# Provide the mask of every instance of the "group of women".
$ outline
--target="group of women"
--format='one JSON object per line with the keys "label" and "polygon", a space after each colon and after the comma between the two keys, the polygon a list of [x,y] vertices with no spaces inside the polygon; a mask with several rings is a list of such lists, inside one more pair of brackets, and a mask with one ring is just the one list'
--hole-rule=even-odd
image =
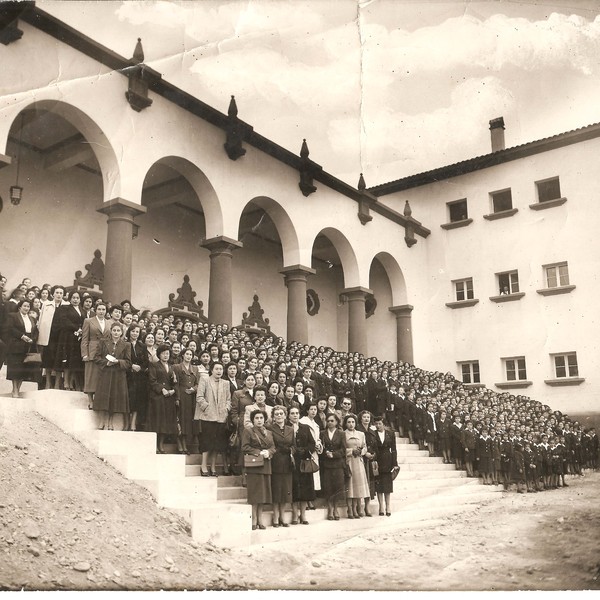
{"label": "group of women", "polygon": [[[156,431],[158,453],[165,452],[167,440],[175,440],[180,453],[202,452],[201,475],[216,476],[216,456],[222,453],[225,473],[245,464],[249,501],[253,506],[253,525],[261,527],[261,506],[273,504],[276,526],[287,526],[283,516],[287,504],[292,503],[292,523],[307,523],[306,511],[313,507],[317,491],[326,499],[329,520],[339,519],[339,504],[345,498],[348,518],[371,516],[370,502],[377,495],[380,514],[390,514],[390,496],[397,464],[393,429],[460,468],[475,469],[487,463],[478,451],[476,462],[464,460],[465,450],[494,429],[497,435],[538,436],[569,425],[566,470],[578,473],[582,464],[598,464],[597,437],[588,443],[582,425],[530,398],[465,386],[448,373],[428,372],[416,367],[308,345],[267,336],[252,339],[243,330],[133,310],[129,300],[109,307],[102,301],[75,291],[66,298],[64,286],[35,288],[26,279],[3,305],[6,315],[1,333],[9,349],[7,377],[13,381],[13,395],[18,397],[22,381],[37,381],[39,386],[82,390],[88,394],[91,409],[101,412],[100,428],[114,428],[113,417],[122,413],[124,429]],[[577,448],[585,442],[594,449],[587,460],[580,459]],[[41,348],[41,365],[36,351]]]}

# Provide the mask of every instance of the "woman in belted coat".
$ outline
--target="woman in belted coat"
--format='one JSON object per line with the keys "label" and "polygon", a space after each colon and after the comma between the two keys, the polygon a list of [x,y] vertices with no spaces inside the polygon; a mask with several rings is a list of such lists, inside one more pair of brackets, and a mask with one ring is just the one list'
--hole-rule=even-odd
{"label": "woman in belted coat", "polygon": [[379,506],[379,515],[383,516],[384,499],[385,501],[385,512],[386,516],[391,516],[390,505],[390,496],[393,491],[393,471],[398,468],[396,442],[394,432],[384,427],[383,416],[375,416],[376,431],[373,437],[375,456],[377,461],[379,474],[375,478],[375,489],[377,494]]}
{"label": "woman in belted coat", "polygon": [[252,505],[252,529],[266,529],[262,521],[263,504],[268,504],[272,501],[271,478],[272,469],[271,460],[275,453],[275,445],[271,432],[264,427],[266,414],[260,410],[253,410],[250,416],[251,425],[243,430],[241,448],[244,455],[250,455],[256,457],[261,457],[265,460],[261,466],[246,466],[247,488],[247,502]]}
{"label": "woman in belted coat", "polygon": [[283,518],[286,503],[292,503],[292,457],[294,441],[294,428],[286,424],[287,409],[283,406],[274,406],[272,413],[272,423],[267,426],[273,437],[276,451],[272,459],[272,476],[271,480],[273,513],[273,527],[283,526],[288,527]]}
{"label": "woman in belted coat", "polygon": [[131,367],[131,345],[122,339],[122,325],[116,322],[111,325],[110,340],[102,340],[94,360],[100,371],[93,405],[95,410],[103,413],[103,421],[100,429],[106,428],[113,430],[113,417],[115,413],[123,413],[123,430],[129,411],[129,401],[127,381],[127,373]]}
{"label": "woman in belted coat", "polygon": [[127,376],[129,395],[129,406],[130,410],[128,430],[135,431],[138,429],[138,424],[143,425],[146,420],[148,405],[148,368],[149,364],[148,353],[145,346],[140,340],[141,330],[140,325],[134,324],[127,331],[126,339],[131,345],[131,358],[132,364],[131,369]]}
{"label": "woman in belted coat", "polygon": [[35,381],[39,380],[40,365],[33,363],[24,363],[26,353],[35,351],[35,342],[38,336],[38,331],[35,321],[28,316],[30,305],[29,300],[23,299],[18,304],[17,312],[8,313],[6,317],[5,338],[7,345],[7,379],[13,381],[12,398],[18,398],[20,394],[20,388],[23,381]]}
{"label": "woman in belted coat", "polygon": [[328,506],[328,520],[340,520],[336,505],[338,498],[345,499],[345,488],[344,467],[346,460],[346,442],[344,432],[339,428],[340,420],[337,414],[327,414],[327,427],[320,432],[321,449],[320,458],[321,487]]}

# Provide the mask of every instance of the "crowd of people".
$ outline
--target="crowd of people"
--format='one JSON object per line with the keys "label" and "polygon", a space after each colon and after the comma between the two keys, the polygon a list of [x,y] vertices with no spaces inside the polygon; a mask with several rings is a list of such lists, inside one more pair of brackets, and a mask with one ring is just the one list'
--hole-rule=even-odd
{"label": "crowd of people", "polygon": [[[286,505],[292,505],[292,524],[308,524],[306,511],[313,509],[317,494],[326,500],[329,520],[339,520],[339,504],[345,500],[348,519],[372,517],[370,502],[377,498],[379,515],[391,515],[390,497],[399,467],[396,452],[396,432],[424,450],[487,484],[529,493],[566,486],[565,475],[583,475],[583,469],[598,469],[600,445],[594,428],[584,429],[579,423],[529,397],[465,385],[449,373],[425,371],[410,365],[293,342],[220,324],[213,325],[188,318],[135,310],[129,300],[111,305],[84,292],[70,292],[60,285],[35,287],[26,279],[0,305],[0,368],[5,360],[14,398],[19,397],[22,381],[36,381],[39,388],[85,391],[90,409],[100,413],[100,429],[114,429],[114,415],[122,415],[122,429],[157,432],[157,453],[166,453],[168,441],[176,442],[178,453],[200,452],[202,477],[216,477],[219,455],[223,474],[243,474],[252,510],[252,528],[264,529],[261,512],[265,504],[273,505],[273,527],[289,527],[283,518]],[[0,293],[7,281],[0,275]]]}

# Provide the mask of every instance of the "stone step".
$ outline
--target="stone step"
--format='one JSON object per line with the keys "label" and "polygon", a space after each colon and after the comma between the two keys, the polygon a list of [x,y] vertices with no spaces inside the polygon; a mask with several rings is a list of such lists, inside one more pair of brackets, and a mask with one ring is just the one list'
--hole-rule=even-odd
{"label": "stone step", "polygon": [[422,455],[397,455],[397,461],[399,465],[406,464],[443,464],[443,457],[430,457],[427,455]]}
{"label": "stone step", "polygon": [[181,477],[169,479],[165,478],[155,479],[133,479],[136,483],[149,490],[156,500],[159,505],[168,507],[174,503],[178,506],[191,506],[213,502],[217,502],[217,482],[216,478]]}
{"label": "stone step", "polygon": [[414,462],[399,462],[399,466],[401,467],[401,471],[455,471],[456,469],[453,464],[445,464],[442,462]]}
{"label": "stone step", "polygon": [[77,436],[85,446],[100,456],[121,454],[124,455],[147,454],[152,455],[156,454],[156,434],[152,432],[103,431],[95,430],[83,431]]}
{"label": "stone step", "polygon": [[[462,478],[466,478],[466,472],[457,470],[409,470],[402,468],[401,469],[396,478],[395,483],[404,480],[433,479],[439,480],[443,479]],[[420,467],[424,465],[417,465]]]}
{"label": "stone step", "polygon": [[428,450],[419,450],[418,445],[397,445],[397,453],[398,457],[402,456],[413,457],[429,457],[429,453]]}
{"label": "stone step", "polygon": [[240,499],[247,500],[247,492],[246,488],[239,486],[234,486],[230,487],[217,487],[217,501],[242,500]]}
{"label": "stone step", "polygon": [[124,476],[129,479],[150,480],[156,480],[162,478],[172,478],[185,477],[185,465],[184,456],[180,455],[167,455],[155,454],[137,453],[128,455],[116,454],[112,455],[108,454],[102,456],[106,461],[113,466]]}

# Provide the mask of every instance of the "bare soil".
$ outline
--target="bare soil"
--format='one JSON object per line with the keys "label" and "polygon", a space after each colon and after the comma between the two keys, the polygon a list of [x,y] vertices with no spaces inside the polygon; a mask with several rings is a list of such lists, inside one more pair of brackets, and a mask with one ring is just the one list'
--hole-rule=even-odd
{"label": "bare soil", "polygon": [[54,590],[265,589],[488,590],[523,590],[600,589],[600,473],[588,473],[584,478],[568,477],[569,488],[534,494],[498,493],[497,499],[458,516],[375,533],[368,532],[342,540],[295,541],[290,527],[290,541],[242,549],[225,550],[192,541],[187,524],[168,510],[157,507],[148,492],[129,481],[66,434],[35,413],[7,411],[0,419],[0,590]]}

